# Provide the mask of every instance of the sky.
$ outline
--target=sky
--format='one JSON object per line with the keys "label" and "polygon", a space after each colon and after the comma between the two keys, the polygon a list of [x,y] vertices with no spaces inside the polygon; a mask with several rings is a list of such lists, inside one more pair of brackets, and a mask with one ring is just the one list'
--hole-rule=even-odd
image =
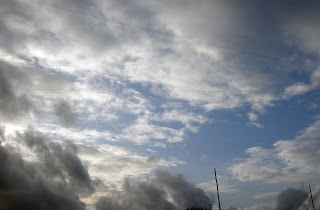
{"label": "sky", "polygon": [[47,0],[43,1],[15,0],[0,0],[0,164],[0,207],[19,210],[23,205],[37,209],[184,209],[192,207],[218,207],[213,168],[217,169],[222,209],[255,210],[278,210],[311,208],[309,184],[313,192],[316,208],[320,208],[320,24],[320,1],[257,1],[165,0]]}

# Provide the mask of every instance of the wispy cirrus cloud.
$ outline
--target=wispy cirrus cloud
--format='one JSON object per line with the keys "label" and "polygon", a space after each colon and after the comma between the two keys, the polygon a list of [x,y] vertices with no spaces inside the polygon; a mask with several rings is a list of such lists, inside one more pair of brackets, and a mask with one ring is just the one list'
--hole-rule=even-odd
{"label": "wispy cirrus cloud", "polygon": [[269,193],[264,193],[255,195],[253,198],[255,199],[259,199],[272,198],[277,196],[278,194],[278,192],[267,192]]}

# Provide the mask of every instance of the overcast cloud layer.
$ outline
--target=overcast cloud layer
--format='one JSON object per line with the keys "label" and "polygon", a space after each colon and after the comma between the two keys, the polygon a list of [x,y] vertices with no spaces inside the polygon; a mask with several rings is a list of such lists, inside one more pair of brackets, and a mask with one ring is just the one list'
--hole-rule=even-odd
{"label": "overcast cloud layer", "polygon": [[[16,209],[28,204],[34,209],[82,209],[86,208],[109,209],[150,209],[152,205],[162,209],[174,209],[195,206],[208,206],[215,191],[212,169],[218,165],[222,193],[225,199],[223,205],[252,209],[291,209],[310,204],[304,189],[288,188],[289,184],[306,183],[319,184],[320,166],[320,122],[318,112],[320,76],[320,27],[319,1],[281,1],[256,2],[250,4],[238,1],[185,1],[113,0],[75,1],[71,0],[38,2],[19,0],[8,1],[0,0],[0,120],[2,141],[0,147],[2,165],[0,181],[1,206]],[[293,119],[288,128],[276,134],[282,137],[265,140],[262,145],[255,145],[260,139],[250,140],[254,134],[270,128],[271,124],[267,119],[278,119],[279,123],[289,116],[282,115],[288,104],[300,104],[304,109],[307,123],[302,125],[301,118]],[[244,193],[243,183],[264,182],[263,192]],[[233,123],[241,124],[244,137],[232,136],[232,142],[223,143],[223,134],[237,132]],[[200,150],[212,144],[227,156],[227,162],[218,155],[206,153]],[[220,137],[206,142],[201,139],[209,135],[206,131],[215,129]],[[230,126],[228,131],[216,129],[219,119]],[[173,175],[167,171],[176,170],[193,171],[188,175]],[[284,205],[287,196],[293,196],[296,203],[288,207]],[[36,196],[54,198],[49,202],[34,202]],[[245,138],[250,139],[240,147],[233,145]],[[270,110],[280,110],[276,116],[270,115]],[[233,195],[242,196],[230,201]],[[196,165],[194,156],[200,157]],[[188,178],[197,183],[189,183]]]}

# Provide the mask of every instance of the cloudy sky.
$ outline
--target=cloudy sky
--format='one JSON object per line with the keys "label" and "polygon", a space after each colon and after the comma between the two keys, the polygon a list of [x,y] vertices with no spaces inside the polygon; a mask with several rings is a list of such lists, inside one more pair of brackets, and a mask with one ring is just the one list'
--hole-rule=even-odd
{"label": "cloudy sky", "polygon": [[[208,206],[210,202],[217,206],[215,190],[214,168],[217,168],[223,208],[237,209],[305,209],[310,203],[308,191],[310,184],[315,194],[316,205],[320,206],[320,112],[320,1],[267,1],[244,2],[240,1],[144,0],[50,0],[41,1],[17,0],[0,0],[0,131],[1,137],[0,152],[2,167],[0,176],[0,206],[16,209],[28,204],[34,209],[129,209],[150,209],[155,206],[159,209],[179,209],[197,205]],[[42,201],[34,201],[40,195]]]}

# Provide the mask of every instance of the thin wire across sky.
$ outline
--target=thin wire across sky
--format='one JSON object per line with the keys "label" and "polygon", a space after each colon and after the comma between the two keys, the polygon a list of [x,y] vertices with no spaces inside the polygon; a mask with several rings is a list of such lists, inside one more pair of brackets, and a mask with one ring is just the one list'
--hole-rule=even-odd
{"label": "thin wire across sky", "polygon": [[290,64],[296,66],[304,67],[313,69],[317,69],[318,67],[293,62],[279,58],[263,54],[247,51],[242,49],[238,49],[210,42],[206,42],[201,40],[198,40],[183,36],[178,35],[174,33],[165,32],[158,30],[150,28],[134,25],[127,23],[118,21],[110,18],[98,16],[74,10],[64,8],[57,6],[50,5],[43,3],[32,1],[25,0],[23,1],[27,2],[57,9],[69,12],[74,13],[92,18],[95,18],[101,20],[113,22],[113,23],[127,27],[135,28],[135,29],[148,31],[160,34],[167,36],[175,37],[181,39],[194,42],[195,43],[202,44],[215,47],[222,49],[252,56],[260,57],[262,58],[285,63]]}
{"label": "thin wire across sky", "polygon": [[[168,36],[173,36],[178,38],[195,42],[201,44],[212,45],[212,46],[236,52],[243,54],[251,55],[263,58],[285,63],[296,66],[318,69],[314,66],[308,66],[301,64],[299,64],[284,60],[260,54],[253,53],[241,50],[227,47],[206,42],[196,40],[170,33],[160,31],[148,28],[137,26],[117,21],[107,18],[97,16],[73,10],[63,8],[33,1],[29,1],[25,0],[27,2],[53,8],[78,14],[89,17],[103,20],[112,22],[123,26],[135,28],[141,30],[146,30],[161,34]],[[309,92],[318,93],[320,90],[303,91],[293,90],[289,91],[285,90],[275,91],[256,91],[234,90],[174,90],[173,92],[192,92],[215,93],[219,93],[223,92],[230,93],[241,93],[264,94],[271,94],[288,92],[298,92],[302,93]],[[50,31],[28,24],[5,16],[0,16],[6,19],[36,29],[49,33],[76,43],[85,46],[110,54],[117,57],[122,57],[124,56],[103,49],[83,42],[69,37],[67,37],[62,34]],[[95,93],[104,92],[116,92],[125,91],[127,88],[116,89],[105,91],[98,91],[76,90],[56,89],[34,88],[24,89],[22,90],[29,91],[56,91],[79,92],[97,92]],[[142,63],[144,65],[163,71],[163,69],[148,64]],[[13,91],[13,89],[9,90],[0,90],[0,92],[4,92]],[[170,72],[171,74],[175,74],[181,77],[185,77],[183,75]],[[141,90],[141,92],[145,92],[148,90]],[[23,89],[14,89],[18,91]],[[92,72],[94,73],[101,74],[98,72]],[[163,90],[159,92],[164,92]]]}

